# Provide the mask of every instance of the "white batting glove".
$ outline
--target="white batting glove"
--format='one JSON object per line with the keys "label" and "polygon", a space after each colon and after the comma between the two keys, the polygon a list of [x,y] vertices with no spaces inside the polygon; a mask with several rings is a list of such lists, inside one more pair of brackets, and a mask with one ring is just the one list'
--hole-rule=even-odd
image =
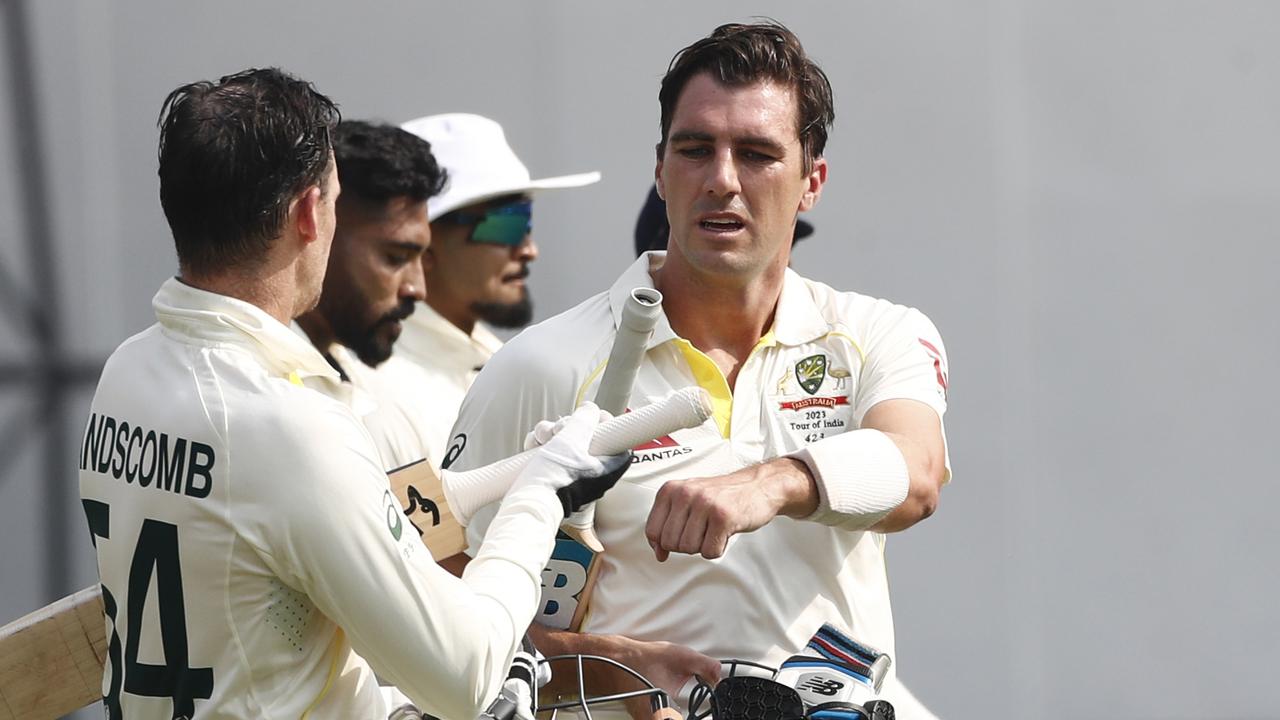
{"label": "white batting glove", "polygon": [[[525,437],[523,445],[523,450],[529,450],[546,444],[561,430],[572,415],[568,415],[555,420],[543,420],[538,422]],[[607,411],[597,408],[599,416],[597,423],[600,424],[612,419],[613,415]],[[594,403],[587,403],[594,407]]]}
{"label": "white batting glove", "polygon": [[[524,449],[529,450],[543,445],[550,441],[562,428],[570,416],[566,416],[554,421],[548,420],[539,421],[527,435],[524,440]],[[564,524],[580,532],[593,532],[595,503],[590,503],[567,515]],[[599,423],[605,423],[614,416],[605,410],[599,408]]]}
{"label": "white batting glove", "polygon": [[513,493],[525,487],[545,487],[555,492],[560,499],[566,515],[597,499],[616,482],[630,464],[630,452],[612,456],[598,457],[591,455],[588,449],[593,434],[601,418],[601,411],[592,403],[586,402],[571,415],[552,425],[553,436],[536,453],[512,484],[509,492]]}

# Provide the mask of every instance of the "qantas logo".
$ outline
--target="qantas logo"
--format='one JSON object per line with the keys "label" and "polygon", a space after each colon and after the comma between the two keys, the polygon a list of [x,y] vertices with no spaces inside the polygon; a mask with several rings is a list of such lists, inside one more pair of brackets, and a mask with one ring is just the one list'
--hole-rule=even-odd
{"label": "qantas logo", "polygon": [[658,460],[665,460],[692,452],[692,448],[683,446],[668,434],[632,448],[633,452],[632,463],[636,464]]}

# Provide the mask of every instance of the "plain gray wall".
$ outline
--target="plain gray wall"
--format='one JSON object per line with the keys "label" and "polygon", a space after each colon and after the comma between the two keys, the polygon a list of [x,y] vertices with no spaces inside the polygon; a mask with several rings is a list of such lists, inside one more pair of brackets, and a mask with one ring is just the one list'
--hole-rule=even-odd
{"label": "plain gray wall", "polygon": [[[1272,657],[1280,639],[1275,610],[1277,529],[1270,516],[1279,494],[1271,474],[1279,333],[1276,324],[1280,183],[1280,2],[873,2],[423,3],[76,1],[28,2],[54,200],[55,244],[70,346],[80,355],[99,358],[151,321],[149,297],[175,266],[155,181],[156,116],[165,93],[180,84],[253,66],[279,65],[315,82],[349,117],[393,120],[449,111],[472,111],[498,118],[535,176],[600,169],[603,183],[538,199],[535,236],[543,252],[530,280],[541,319],[608,285],[629,260],[634,217],[652,176],[659,80],[673,52],[723,22],[767,14],[791,25],[832,78],[838,113],[828,150],[830,181],[811,219],[818,233],[797,247],[795,267],[828,283],[918,306],[932,317],[948,342],[953,384],[947,424],[955,475],[936,516],[888,543],[902,677],[944,718],[1259,718],[1280,716],[1270,701]],[[55,476],[39,475],[33,440],[0,481],[0,620],[12,619],[53,599],[54,589],[41,587],[41,483],[75,483],[72,456]],[[16,190],[28,175],[16,162],[9,111],[0,120],[0,259],[21,278],[24,254]],[[76,538],[71,590],[94,582],[90,543],[78,506],[54,517]],[[30,346],[10,322],[0,324],[5,357],[21,357]],[[29,397],[0,395],[0,420],[31,410]]]}

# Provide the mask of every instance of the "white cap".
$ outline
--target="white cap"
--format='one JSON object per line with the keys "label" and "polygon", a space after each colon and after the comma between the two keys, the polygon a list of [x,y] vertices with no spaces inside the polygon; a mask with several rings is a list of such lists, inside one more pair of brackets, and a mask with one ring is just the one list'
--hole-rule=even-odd
{"label": "white cap", "polygon": [[593,172],[533,180],[528,170],[507,143],[502,127],[493,120],[473,114],[454,113],[423,117],[403,123],[401,128],[431,143],[431,153],[448,173],[448,182],[443,193],[428,200],[428,218],[432,221],[456,209],[504,195],[532,193],[536,191],[584,186],[600,181],[601,173]]}

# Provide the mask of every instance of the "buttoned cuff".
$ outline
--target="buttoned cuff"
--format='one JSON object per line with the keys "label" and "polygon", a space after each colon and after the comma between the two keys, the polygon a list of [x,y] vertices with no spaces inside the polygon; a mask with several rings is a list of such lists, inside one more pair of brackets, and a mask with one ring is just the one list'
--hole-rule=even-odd
{"label": "buttoned cuff", "polygon": [[881,431],[870,429],[862,429],[826,438],[790,455],[807,466],[814,477],[819,495],[818,509],[805,520],[849,530],[866,530],[902,503],[907,497],[909,486],[908,468],[902,454],[893,441]]}

